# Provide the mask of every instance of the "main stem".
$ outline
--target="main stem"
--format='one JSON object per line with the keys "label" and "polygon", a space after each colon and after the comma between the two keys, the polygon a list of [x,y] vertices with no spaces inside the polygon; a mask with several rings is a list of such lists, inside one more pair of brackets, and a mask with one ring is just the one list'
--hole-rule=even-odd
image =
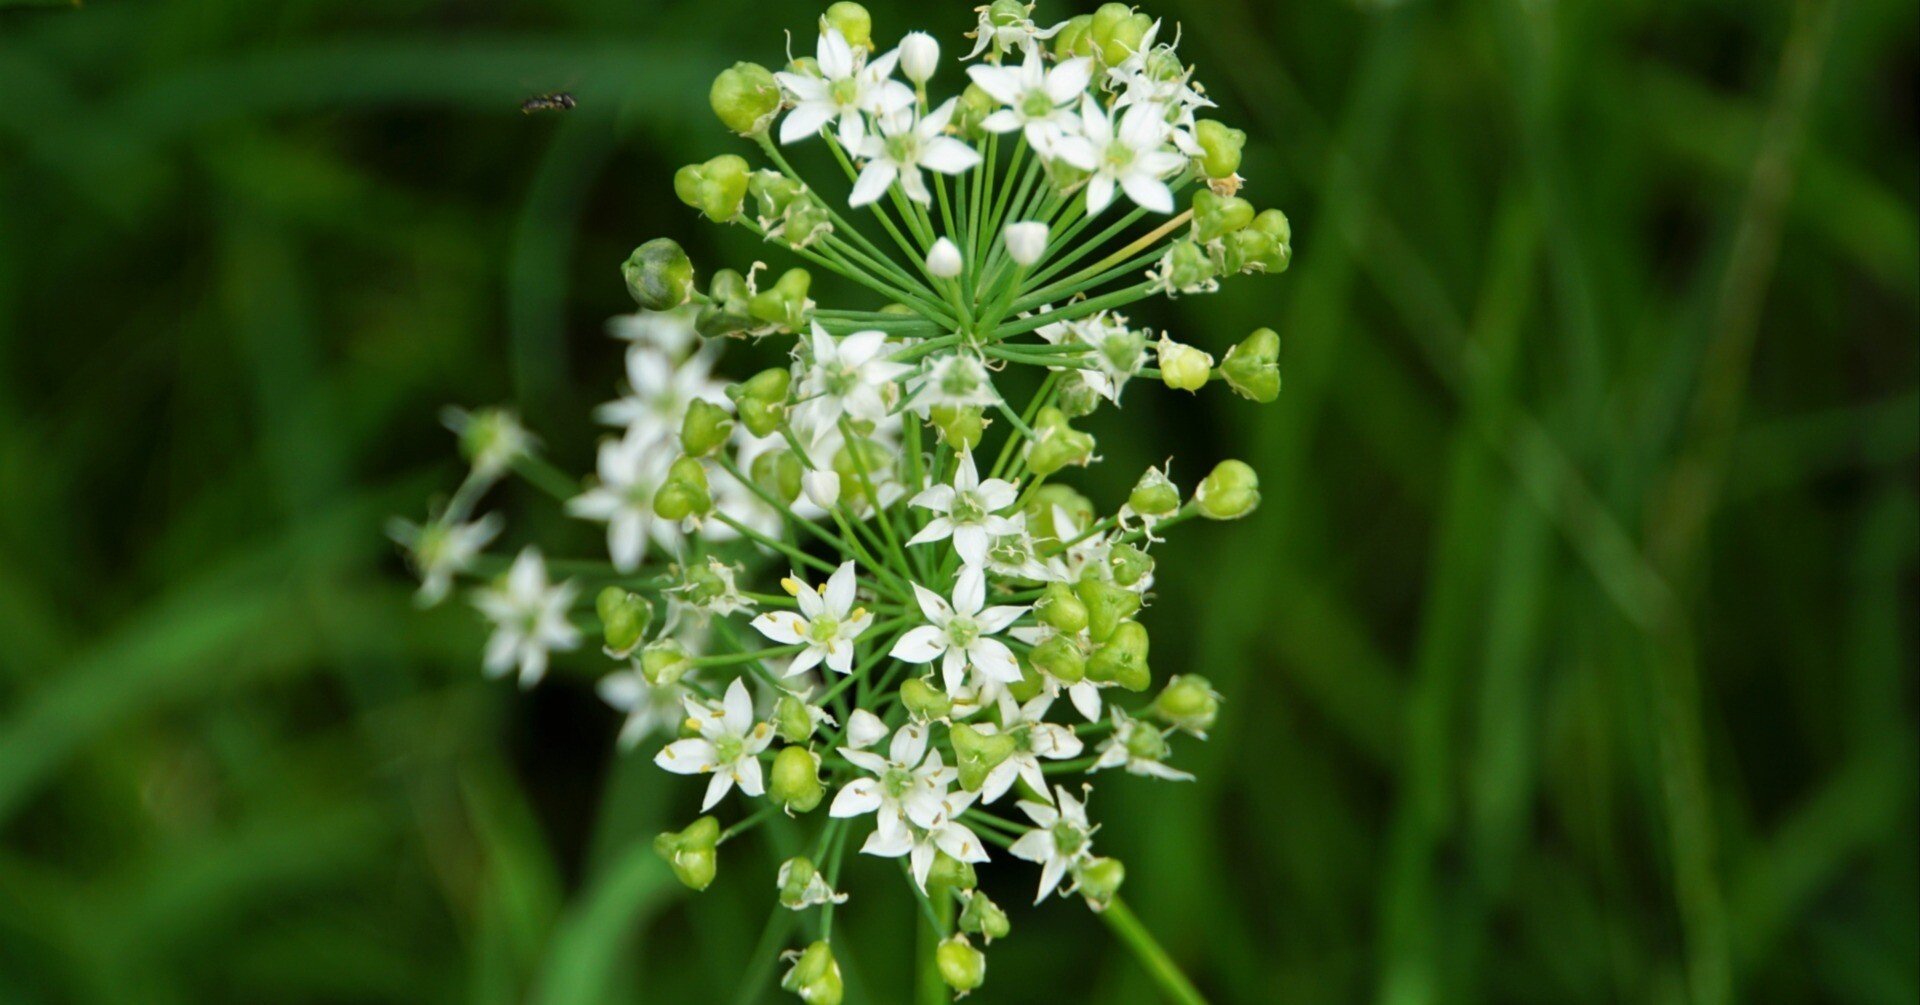
{"label": "main stem", "polygon": [[1206,1000],[1122,899],[1115,897],[1100,915],[1133,954],[1167,1000],[1182,1005],[1206,1005]]}

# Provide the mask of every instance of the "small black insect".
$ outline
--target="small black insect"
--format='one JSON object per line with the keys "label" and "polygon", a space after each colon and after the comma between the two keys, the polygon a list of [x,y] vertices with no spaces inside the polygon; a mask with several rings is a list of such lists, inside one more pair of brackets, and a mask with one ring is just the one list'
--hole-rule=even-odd
{"label": "small black insect", "polygon": [[524,114],[552,111],[566,111],[575,107],[577,101],[571,93],[562,92],[533,96],[522,102],[521,109]]}

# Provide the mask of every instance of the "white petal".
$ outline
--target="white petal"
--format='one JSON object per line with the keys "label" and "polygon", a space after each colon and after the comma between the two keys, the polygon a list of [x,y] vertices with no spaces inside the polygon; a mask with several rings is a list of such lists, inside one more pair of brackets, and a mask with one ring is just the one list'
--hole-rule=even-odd
{"label": "white petal", "polygon": [[944,630],[933,626],[921,625],[905,633],[889,653],[889,657],[913,664],[922,664],[930,661],[947,650],[947,640]]}
{"label": "white petal", "polygon": [[1007,683],[1017,682],[1022,678],[1017,660],[1011,650],[1004,644],[993,638],[976,639],[969,649],[969,656],[974,666],[987,678]]}
{"label": "white petal", "polygon": [[981,156],[965,143],[952,137],[939,136],[927,141],[920,155],[919,163],[927,169],[949,175],[960,174],[981,163]]}
{"label": "white petal", "polygon": [[862,749],[871,745],[887,734],[887,727],[881,719],[866,709],[856,709],[849,717],[847,733],[847,743],[853,748]]}
{"label": "white petal", "polygon": [[824,102],[803,101],[792,109],[781,122],[780,139],[781,144],[790,144],[815,135],[834,115],[834,109]]}
{"label": "white petal", "polygon": [[1030,609],[1024,605],[1001,605],[987,608],[976,615],[975,620],[984,634],[998,634]]}
{"label": "white petal", "polygon": [[713,745],[703,738],[688,738],[671,742],[654,757],[656,765],[669,772],[683,775],[700,773],[712,770],[715,766],[716,754]]}
{"label": "white petal", "polygon": [[1089,216],[1096,215],[1112,202],[1114,191],[1114,184],[1111,178],[1104,175],[1095,175],[1088,182],[1086,190],[1087,204],[1087,212]]}
{"label": "white petal", "polygon": [[734,784],[734,776],[728,771],[719,771],[714,773],[708,785],[701,808],[702,812],[712,808],[731,790]]}
{"label": "white petal", "polygon": [[837,618],[845,618],[850,611],[855,600],[856,585],[854,563],[850,560],[838,567],[828,580],[824,593],[827,610]]}
{"label": "white petal", "polygon": [[864,167],[855,184],[849,199],[849,206],[858,207],[877,202],[897,177],[897,169],[890,161],[875,159]]}
{"label": "white petal", "polygon": [[985,595],[985,573],[976,566],[963,569],[957,577],[954,594],[954,609],[957,613],[969,616],[977,615],[984,605]]}
{"label": "white petal", "polygon": [[1163,213],[1171,213],[1175,207],[1171,191],[1163,182],[1139,172],[1131,172],[1121,179],[1121,184],[1130,199],[1142,207],[1154,212]]}
{"label": "white petal", "polygon": [[902,726],[894,735],[889,748],[889,758],[896,764],[912,767],[919,765],[926,753],[928,734],[925,726],[914,724],[908,724]]}
{"label": "white petal", "polygon": [[849,782],[837,793],[829,811],[829,817],[844,818],[862,815],[878,809],[882,802],[878,780],[863,778]]}
{"label": "white petal", "polygon": [[788,645],[800,643],[806,639],[806,623],[791,612],[778,611],[761,614],[752,620],[751,625],[764,636],[775,642]]}
{"label": "white petal", "polygon": [[741,678],[735,678],[728,687],[723,700],[724,710],[724,722],[728,732],[735,736],[744,736],[752,726],[753,720],[752,700]]}

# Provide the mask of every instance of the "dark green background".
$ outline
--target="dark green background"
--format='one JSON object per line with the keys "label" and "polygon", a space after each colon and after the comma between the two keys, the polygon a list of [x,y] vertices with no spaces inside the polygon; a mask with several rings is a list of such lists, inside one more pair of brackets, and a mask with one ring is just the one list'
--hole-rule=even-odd
{"label": "dark green background", "polygon": [[[1248,128],[1251,196],[1293,216],[1294,269],[1139,315],[1216,352],[1262,323],[1283,333],[1286,390],[1275,406],[1140,387],[1094,426],[1107,459],[1082,484],[1109,507],[1143,466],[1173,454],[1183,484],[1228,454],[1260,469],[1266,504],[1245,523],[1184,528],[1161,553],[1155,672],[1204,672],[1230,700],[1212,743],[1182,751],[1197,784],[1107,781],[1093,805],[1138,911],[1209,994],[1229,1002],[1913,1002],[1917,994],[1915,700],[1917,505],[1916,5],[1907,1],[1163,2],[1227,118]],[[762,0],[514,2],[180,0],[24,7],[0,2],[0,1001],[95,1002],[731,1002],[772,898],[772,846],[729,845],[714,889],[683,898],[643,840],[690,817],[698,789],[612,749],[617,722],[575,672],[524,696],[479,676],[480,625],[461,604],[420,615],[380,526],[458,478],[438,406],[515,401],[571,469],[591,460],[590,404],[612,395],[620,359],[599,322],[628,307],[614,267],[633,244],[667,233],[709,268],[761,252],[744,232],[699,225],[669,190],[674,166],[740,147],[706,113],[705,82],[735,58],[777,62],[785,28],[807,37],[815,6]],[[1013,939],[993,947],[984,1001],[1147,1002],[1139,971],[1082,908],[1016,909]],[[837,933],[860,1001],[903,1000],[911,913],[890,863],[865,863]],[[948,50],[938,82],[954,87],[967,5],[873,3],[880,39],[927,26]],[[584,556],[598,537],[516,485],[509,537]],[[525,95],[570,88],[580,105],[566,116],[521,116]],[[1017,866],[990,881],[1003,903],[1023,904],[1032,870]]]}

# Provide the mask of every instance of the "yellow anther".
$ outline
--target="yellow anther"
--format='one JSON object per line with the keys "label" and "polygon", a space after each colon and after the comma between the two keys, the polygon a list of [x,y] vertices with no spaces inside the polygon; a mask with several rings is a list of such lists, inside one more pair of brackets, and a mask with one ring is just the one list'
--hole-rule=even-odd
{"label": "yellow anther", "polygon": [[791,577],[783,577],[780,581],[781,587],[791,596],[796,596],[803,586]]}

